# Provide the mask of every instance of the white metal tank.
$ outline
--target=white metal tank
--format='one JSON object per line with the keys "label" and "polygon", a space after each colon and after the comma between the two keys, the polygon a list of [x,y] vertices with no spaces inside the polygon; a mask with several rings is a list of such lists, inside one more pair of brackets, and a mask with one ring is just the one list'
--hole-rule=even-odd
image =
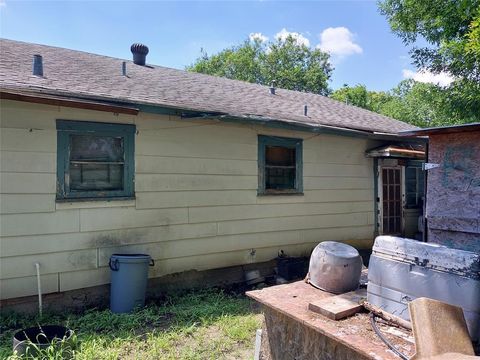
{"label": "white metal tank", "polygon": [[313,251],[310,259],[308,279],[309,283],[322,290],[336,294],[344,293],[358,288],[362,267],[362,260],[357,250],[353,247],[343,243],[332,241],[326,241],[317,245]]}

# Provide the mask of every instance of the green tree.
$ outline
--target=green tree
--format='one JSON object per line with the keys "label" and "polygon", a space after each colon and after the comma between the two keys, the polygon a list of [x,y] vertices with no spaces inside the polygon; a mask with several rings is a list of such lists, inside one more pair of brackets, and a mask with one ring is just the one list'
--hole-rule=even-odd
{"label": "green tree", "polygon": [[417,126],[424,127],[459,124],[469,122],[480,121],[480,108],[466,107],[464,89],[460,90],[454,86],[443,88],[433,84],[421,83],[410,79],[402,81],[399,85],[387,92],[368,91],[364,85],[359,85],[352,87],[346,86],[333,92],[331,98],[373,111]]}
{"label": "green tree", "polygon": [[[480,82],[480,63],[478,39],[480,16],[480,0],[384,0],[379,3],[382,14],[386,15],[392,29],[407,45],[413,45],[412,56],[418,68],[426,68],[436,73],[446,71],[457,77]],[[418,38],[426,40],[429,45],[424,47],[415,47]]]}
{"label": "green tree", "polygon": [[[455,80],[451,86],[443,92],[439,90],[445,97],[441,103],[451,112],[444,115],[447,117],[452,116],[466,122],[474,120],[478,121],[478,111],[480,107],[480,0],[384,0],[379,3],[380,10],[387,18],[393,31],[408,45],[412,45],[411,55],[417,68],[427,69],[435,73],[446,72],[454,76]],[[418,47],[418,39],[427,41],[427,46]]]}
{"label": "green tree", "polygon": [[360,84],[353,87],[349,87],[346,83],[342,88],[334,91],[330,96],[334,99],[343,102],[347,104],[356,106],[371,110],[369,102],[369,94],[365,86]]}
{"label": "green tree", "polygon": [[276,81],[277,86],[281,88],[299,91],[303,91],[326,95],[330,93],[328,85],[333,69],[329,61],[329,55],[317,49],[312,49],[298,42],[291,35],[284,39],[278,39],[274,41],[262,42],[258,40],[252,41],[248,40],[238,46],[223,50],[217,54],[209,56],[206,52],[202,51],[202,55],[186,70],[266,85],[270,85],[272,81]]}

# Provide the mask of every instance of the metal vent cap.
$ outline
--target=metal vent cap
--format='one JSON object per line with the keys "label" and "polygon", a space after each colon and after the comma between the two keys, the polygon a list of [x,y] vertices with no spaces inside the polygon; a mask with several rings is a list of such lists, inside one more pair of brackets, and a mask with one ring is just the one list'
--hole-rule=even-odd
{"label": "metal vent cap", "polygon": [[135,43],[131,45],[131,51],[133,55],[133,60],[134,64],[141,65],[145,65],[146,61],[146,56],[149,52],[149,50],[147,46],[143,44],[139,43]]}

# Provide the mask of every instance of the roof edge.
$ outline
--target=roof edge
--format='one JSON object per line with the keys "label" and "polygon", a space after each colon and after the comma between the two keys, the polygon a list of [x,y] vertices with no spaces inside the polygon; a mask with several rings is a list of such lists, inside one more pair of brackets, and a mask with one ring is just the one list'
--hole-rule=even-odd
{"label": "roof edge", "polygon": [[96,97],[73,96],[59,92],[54,93],[44,89],[28,90],[16,87],[8,87],[2,86],[0,90],[0,98],[5,99],[50,105],[71,107],[84,109],[136,115],[140,112],[155,114],[167,114],[179,116],[186,120],[216,120],[226,122],[246,123],[295,131],[301,131],[370,139],[392,141],[400,140],[410,142],[416,142],[423,141],[417,138],[406,139],[404,135],[392,133],[392,134],[338,127],[329,125],[303,123],[292,120],[268,118],[257,115],[248,115],[221,113],[214,113],[192,109],[153,104],[128,102],[122,99],[115,101],[111,99]]}
{"label": "roof edge", "polygon": [[426,128],[415,130],[402,131],[398,133],[401,136],[422,136],[434,134],[456,133],[460,132],[469,131],[480,131],[480,122],[471,123],[458,125],[453,125],[436,127]]}

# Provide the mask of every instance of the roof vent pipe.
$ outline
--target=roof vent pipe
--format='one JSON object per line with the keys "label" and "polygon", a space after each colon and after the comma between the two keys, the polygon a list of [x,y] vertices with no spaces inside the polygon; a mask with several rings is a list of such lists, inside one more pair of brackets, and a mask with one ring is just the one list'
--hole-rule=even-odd
{"label": "roof vent pipe", "polygon": [[33,57],[33,75],[39,76],[43,76],[43,60],[41,55],[35,54]]}
{"label": "roof vent pipe", "polygon": [[149,50],[147,46],[139,43],[135,43],[131,45],[131,51],[133,55],[133,60],[134,64],[140,65],[144,66],[146,62],[146,55],[148,54]]}
{"label": "roof vent pipe", "polygon": [[276,87],[276,81],[274,80],[272,80],[270,88],[270,93],[273,95],[275,95],[275,89],[276,91],[275,85]]}
{"label": "roof vent pipe", "polygon": [[308,107],[306,103],[304,106],[304,116],[307,116],[308,112]]}
{"label": "roof vent pipe", "polygon": [[123,61],[122,64],[122,74],[123,76],[127,76],[127,74],[126,61]]}

